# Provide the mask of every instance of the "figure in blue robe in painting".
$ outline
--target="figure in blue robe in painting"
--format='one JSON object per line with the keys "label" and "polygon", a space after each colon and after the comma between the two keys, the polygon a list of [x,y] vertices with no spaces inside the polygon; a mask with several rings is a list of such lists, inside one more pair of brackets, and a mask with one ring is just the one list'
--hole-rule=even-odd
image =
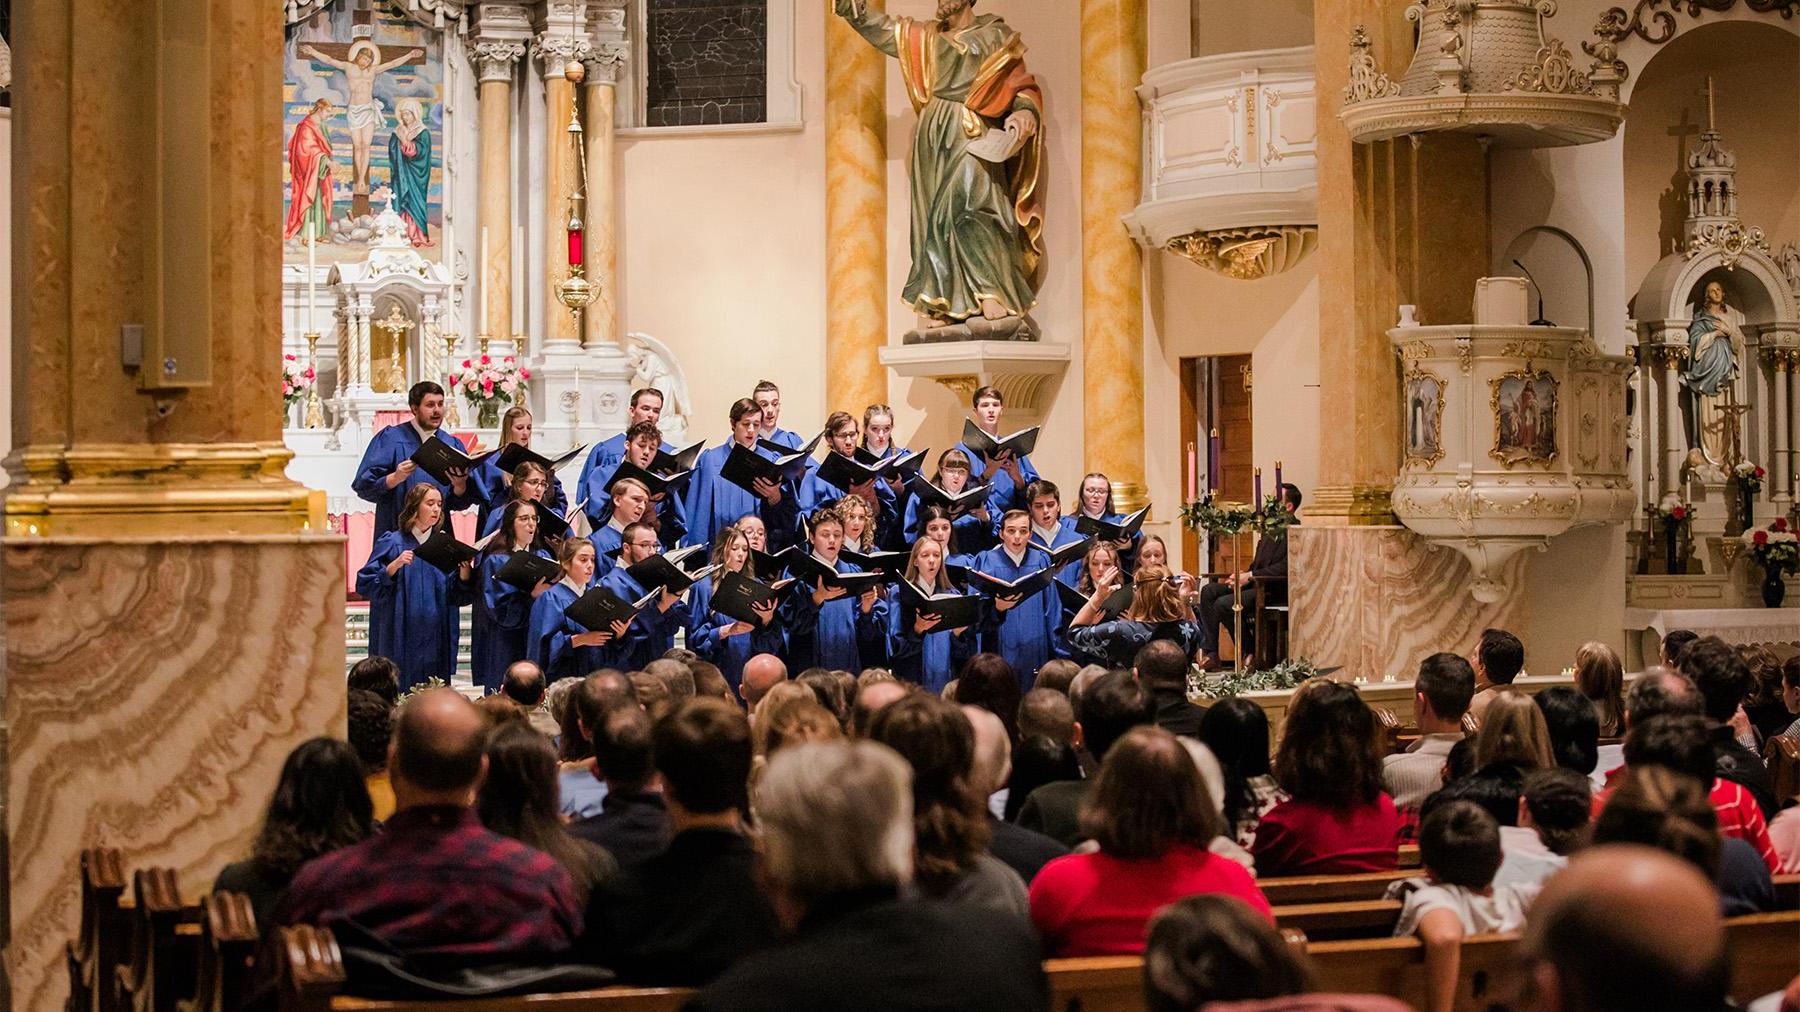
{"label": "figure in blue robe in painting", "polygon": [[414,247],[429,247],[434,245],[429,233],[429,210],[432,167],[432,137],[425,121],[424,107],[417,98],[401,98],[396,105],[397,125],[389,138],[388,153],[391,176],[390,184],[393,194],[391,206],[404,222],[409,240]]}

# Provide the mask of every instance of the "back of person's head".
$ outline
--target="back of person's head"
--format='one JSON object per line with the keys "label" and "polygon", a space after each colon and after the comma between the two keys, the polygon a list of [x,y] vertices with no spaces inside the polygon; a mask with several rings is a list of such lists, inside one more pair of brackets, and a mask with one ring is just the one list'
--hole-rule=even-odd
{"label": "back of person's head", "polygon": [[1706,636],[1695,640],[1684,647],[1677,663],[1682,673],[1692,680],[1701,697],[1703,713],[1710,720],[1721,723],[1730,720],[1752,685],[1752,674],[1738,651],[1717,636]]}
{"label": "back of person's head", "polygon": [[347,678],[347,690],[361,690],[373,692],[384,699],[390,707],[398,704],[400,693],[400,672],[398,666],[391,659],[378,655],[371,655],[357,662],[350,668]]}
{"label": "back of person's head", "polygon": [[517,661],[506,669],[502,686],[502,693],[513,701],[527,708],[534,708],[541,704],[546,690],[546,684],[543,671],[531,661]]}
{"label": "back of person's head", "polygon": [[1226,828],[1195,763],[1174,735],[1150,724],[1131,728],[1106,752],[1097,781],[1079,813],[1082,834],[1097,841],[1103,853],[1120,859],[1157,858],[1179,843],[1204,850],[1213,838],[1224,834]]}
{"label": "back of person's head", "polygon": [[636,708],[640,705],[636,693],[636,687],[630,678],[618,670],[604,669],[580,679],[574,692],[572,708],[582,725],[588,729],[585,736],[590,740],[607,712],[622,708]]}
{"label": "back of person's head", "polygon": [[1073,661],[1067,659],[1057,658],[1046,662],[1040,667],[1033,685],[1034,689],[1046,689],[1055,691],[1067,696],[1072,682],[1080,670],[1080,666]]}
{"label": "back of person's head", "polygon": [[849,713],[849,701],[845,695],[843,685],[830,670],[822,669],[809,669],[796,678],[796,683],[812,691],[820,705],[830,712],[842,727],[848,725]]}
{"label": "back of person's head", "polygon": [[787,681],[788,675],[785,663],[779,658],[771,654],[759,654],[752,657],[746,662],[740,687],[740,693],[750,709],[755,710],[764,697],[774,686]]}
{"label": "back of person's head", "polygon": [[675,702],[669,681],[649,673],[640,671],[632,673],[628,676],[634,688],[634,694],[639,704],[649,715],[652,721],[659,719],[672,709]]}
{"label": "back of person's head", "polygon": [[1134,674],[1151,690],[1185,693],[1190,662],[1180,644],[1169,640],[1153,640],[1138,651],[1133,662]]}
{"label": "back of person's head", "polygon": [[838,740],[844,737],[841,725],[833,714],[817,703],[810,691],[795,684],[793,688],[809,697],[783,701],[778,706],[773,692],[758,711],[755,733],[762,754],[770,759],[783,750],[808,742]]}
{"label": "back of person's head", "polygon": [[1669,668],[1678,670],[1678,663],[1682,650],[1690,643],[1698,639],[1699,635],[1695,631],[1684,629],[1675,629],[1667,632],[1661,641],[1660,650],[1662,665]]}
{"label": "back of person's head", "polygon": [[1637,725],[1657,716],[1674,715],[1699,715],[1702,711],[1700,696],[1690,679],[1679,672],[1664,668],[1652,668],[1645,671],[1631,683],[1624,696],[1625,715],[1627,727]]}
{"label": "back of person's head", "polygon": [[1101,760],[1117,740],[1134,727],[1153,723],[1156,706],[1148,691],[1126,671],[1111,671],[1092,682],[1084,691],[1075,712],[1076,719],[1081,726],[1084,746],[1090,755]]}
{"label": "back of person's head", "polygon": [[526,709],[504,694],[492,694],[483,696],[473,702],[488,723],[490,731],[506,723],[519,722],[529,722]]}
{"label": "back of person's head", "polygon": [[1242,1001],[1302,994],[1311,989],[1311,974],[1301,954],[1281,936],[1269,920],[1236,897],[1216,893],[1189,896],[1161,909],[1150,921],[1143,960],[1146,1012],[1192,1012],[1212,1002]]}
{"label": "back of person's head", "polygon": [[1718,876],[1722,846],[1715,809],[1711,805],[1708,788],[1696,778],[1656,765],[1628,765],[1623,779],[1608,800],[1593,827],[1594,843],[1633,843],[1656,847],[1689,862],[1711,881]]}
{"label": "back of person's head", "polygon": [[1508,689],[1500,692],[1487,708],[1476,738],[1476,768],[1485,768],[1498,762],[1524,769],[1544,768],[1554,764],[1549,731],[1543,712],[1534,704],[1530,696],[1517,690]]}
{"label": "back of person's head", "polygon": [[1009,735],[1017,737],[1016,716],[1022,693],[1017,676],[1011,665],[997,653],[978,653],[968,660],[959,673],[956,685],[955,699],[959,704],[979,706],[994,712],[1008,728]]}
{"label": "back of person's head", "polygon": [[1012,822],[1031,793],[1039,787],[1054,782],[1078,780],[1083,777],[1079,758],[1071,746],[1043,736],[1029,736],[1020,741],[1013,754],[1011,775],[1007,782],[1008,794],[1003,817]]}
{"label": "back of person's head", "polygon": [[501,726],[492,733],[487,744],[488,773],[479,792],[477,810],[484,827],[553,856],[577,879],[577,889],[584,894],[591,885],[591,864],[583,857],[581,845],[568,834],[559,810],[559,789],[556,752],[547,738],[522,721]]}
{"label": "back of person's head", "polygon": [[1592,641],[1582,645],[1575,655],[1575,688],[1595,705],[1603,734],[1618,734],[1623,721],[1623,665],[1617,653],[1607,643]]}
{"label": "back of person's head", "polygon": [[1800,688],[1800,653],[1786,659],[1782,665],[1782,685],[1784,690]]}
{"label": "back of person's head", "polygon": [[697,693],[697,686],[692,672],[687,664],[675,659],[666,657],[654,660],[645,665],[644,673],[662,681],[668,692],[671,708],[695,697]]}
{"label": "back of person's head", "polygon": [[1453,744],[1445,758],[1445,783],[1452,783],[1470,776],[1476,769],[1477,742],[1474,737],[1465,737]]}
{"label": "back of person's head", "polygon": [[649,784],[653,771],[651,749],[652,721],[648,713],[635,707],[621,707],[608,712],[593,733],[593,746],[595,763],[610,792],[616,794],[640,792]]}
{"label": "back of person's head", "polygon": [[1006,786],[1011,772],[1011,744],[1006,734],[1004,724],[990,711],[980,707],[964,706],[963,713],[971,725],[974,738],[974,763],[971,780],[978,794],[985,798]]}
{"label": "back of person's head", "polygon": [[1752,677],[1752,681],[1744,700],[1746,706],[1780,705],[1782,692],[1782,661],[1769,647],[1758,644],[1745,644],[1737,647]]}
{"label": "back of person's head", "polygon": [[974,760],[974,735],[972,726],[958,705],[926,693],[917,693],[882,708],[873,716],[868,739],[890,747],[911,765],[915,845],[914,876],[928,891],[944,890],[971,867],[985,848],[990,834],[983,796],[975,789],[972,779]]}
{"label": "back of person's head", "polygon": [[1023,696],[1019,705],[1017,724],[1020,737],[1041,736],[1065,743],[1072,742],[1075,721],[1073,707],[1066,695],[1047,688],[1034,688]]}
{"label": "back of person's head", "polygon": [[905,697],[913,691],[911,687],[891,677],[885,680],[876,680],[859,687],[855,694],[851,709],[850,732],[853,737],[867,737],[869,726],[877,712],[896,701]]}
{"label": "back of person's head", "polygon": [[889,748],[871,741],[803,742],[772,757],[758,784],[756,799],[762,858],[770,881],[782,893],[808,908],[835,897],[899,889],[912,879],[913,840],[911,772],[906,762]]}
{"label": "back of person's head", "polygon": [[735,702],[732,689],[722,670],[716,665],[703,659],[697,659],[686,662],[691,672],[698,698],[720,699],[729,702]]}
{"label": "back of person's head", "polygon": [[1518,768],[1510,765],[1500,765],[1446,781],[1442,787],[1425,798],[1419,809],[1420,819],[1427,817],[1437,808],[1454,802],[1463,801],[1474,803],[1489,813],[1499,825],[1516,826],[1521,794],[1522,775]]}
{"label": "back of person's head", "polygon": [[400,707],[391,748],[391,772],[394,778],[427,793],[446,795],[473,790],[482,777],[486,763],[484,752],[487,724],[475,706],[453,688],[437,688],[411,695]]}
{"label": "back of person's head", "polygon": [[681,704],[656,724],[652,734],[652,755],[654,768],[661,778],[665,798],[689,812],[697,814],[718,814],[747,807],[747,787],[752,761],[752,747],[748,720],[736,706],[721,699],[702,697]]}
{"label": "back of person's head", "polygon": [[872,684],[899,681],[889,668],[871,667],[862,670],[856,677],[856,687],[858,691]]}
{"label": "back of person's head", "polygon": [[1459,800],[1436,806],[1421,822],[1419,834],[1421,864],[1435,881],[1476,890],[1486,889],[1492,882],[1502,860],[1499,824],[1491,814],[1479,805],[1469,801]]}
{"label": "back of person's head", "polygon": [[1725,933],[1713,884],[1690,866],[1662,852],[1638,846],[1600,846],[1573,856],[1566,868],[1549,879],[1531,909],[1519,947],[1524,990],[1514,1008],[1552,1008],[1574,1012],[1713,1012],[1725,1009],[1729,975]]}
{"label": "back of person's head", "polygon": [[1205,743],[1220,763],[1225,786],[1222,800],[1226,820],[1234,826],[1247,819],[1258,804],[1255,790],[1250,783],[1251,778],[1268,774],[1270,770],[1270,741],[1267,714],[1255,702],[1239,697],[1230,697],[1215,702],[1202,717],[1198,731],[1198,738]]}
{"label": "back of person's head", "polygon": [[366,786],[362,761],[349,743],[321,736],[301,743],[287,757],[251,853],[255,858],[290,876],[306,862],[325,853],[360,842],[374,832],[373,805]]}
{"label": "back of person's head", "polygon": [[1592,773],[1597,765],[1600,728],[1599,712],[1594,703],[1580,692],[1570,686],[1554,686],[1541,691],[1532,699],[1546,722],[1554,763],[1582,774]]}
{"label": "back of person's head", "polygon": [[1293,695],[1273,767],[1277,781],[1293,798],[1338,809],[1374,803],[1382,790],[1382,752],[1376,717],[1353,685],[1317,677],[1303,684]]}
{"label": "back of person's head", "polygon": [[1453,722],[1458,721],[1466,713],[1475,690],[1475,676],[1473,668],[1465,658],[1452,652],[1440,652],[1426,657],[1420,664],[1415,683],[1416,692],[1428,703],[1433,714],[1441,720]]}
{"label": "back of person's head", "polygon": [[351,690],[348,694],[347,736],[367,774],[374,774],[386,769],[393,725],[393,708],[385,699],[373,692],[365,690]]}
{"label": "back of person's head", "polygon": [[1101,665],[1095,664],[1087,664],[1080,668],[1075,677],[1071,680],[1068,693],[1073,704],[1079,708],[1080,698],[1087,688],[1093,681],[1106,674],[1108,669]]}
{"label": "back of person's head", "polygon": [[1478,644],[1476,654],[1487,681],[1491,684],[1510,684],[1523,669],[1525,653],[1522,643],[1515,635],[1504,630],[1490,628],[1483,631]]}
{"label": "back of person's head", "polygon": [[1570,855],[1584,843],[1592,815],[1592,785],[1588,777],[1571,769],[1559,766],[1530,772],[1525,776],[1522,787],[1522,799],[1533,828],[1547,849],[1559,855]]}
{"label": "back of person's head", "polygon": [[1623,757],[1628,768],[1657,766],[1694,778],[1710,788],[1716,775],[1715,758],[1704,719],[1696,714],[1659,716],[1635,724],[1623,744]]}

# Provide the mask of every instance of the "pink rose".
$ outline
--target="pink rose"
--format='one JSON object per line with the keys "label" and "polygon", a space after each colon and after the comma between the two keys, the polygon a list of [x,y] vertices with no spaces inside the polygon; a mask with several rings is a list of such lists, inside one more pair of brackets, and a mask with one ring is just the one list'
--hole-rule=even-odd
{"label": "pink rose", "polygon": [[462,368],[466,370],[472,368],[473,364],[471,360],[465,359],[462,364]]}
{"label": "pink rose", "polygon": [[521,368],[519,372],[521,380],[529,380],[531,376],[530,370]]}
{"label": "pink rose", "polygon": [[484,354],[480,356],[480,361],[483,366],[489,365],[491,361],[490,356]]}
{"label": "pink rose", "polygon": [[1766,546],[1768,542],[1768,532],[1759,530],[1754,533],[1753,540],[1754,544],[1759,547]]}
{"label": "pink rose", "polygon": [[482,391],[485,396],[491,396],[493,391],[493,381],[490,379],[484,379],[482,383]]}
{"label": "pink rose", "polygon": [[500,385],[501,390],[505,393],[509,395],[515,392],[516,388],[516,384],[511,380],[505,380]]}

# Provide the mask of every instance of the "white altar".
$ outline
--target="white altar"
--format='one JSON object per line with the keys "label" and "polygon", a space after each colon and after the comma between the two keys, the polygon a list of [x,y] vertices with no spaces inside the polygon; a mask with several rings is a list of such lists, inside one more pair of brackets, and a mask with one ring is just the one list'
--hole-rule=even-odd
{"label": "white altar", "polygon": [[1690,630],[1701,636],[1716,636],[1734,645],[1766,644],[1788,644],[1800,646],[1800,608],[1679,608],[1657,609],[1627,607],[1624,613],[1627,633],[1627,656],[1623,658],[1626,670],[1639,670],[1658,661],[1661,638],[1670,631],[1678,629]]}

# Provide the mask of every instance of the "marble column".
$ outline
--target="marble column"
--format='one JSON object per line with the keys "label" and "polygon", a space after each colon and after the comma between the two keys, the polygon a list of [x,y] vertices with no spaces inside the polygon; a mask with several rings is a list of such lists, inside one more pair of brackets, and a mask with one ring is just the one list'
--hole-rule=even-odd
{"label": "marble column", "polygon": [[1662,490],[1664,494],[1678,490],[1680,473],[1687,444],[1680,404],[1679,369],[1685,358],[1685,348],[1666,346],[1657,350],[1663,367],[1662,382],[1662,418],[1664,430]]}
{"label": "marble column", "polygon": [[1771,366],[1770,380],[1774,396],[1774,412],[1770,427],[1773,431],[1772,463],[1765,469],[1769,479],[1766,483],[1769,501],[1783,504],[1788,498],[1788,488],[1785,476],[1791,469],[1788,437],[1790,408],[1788,375],[1791,367],[1790,356],[1784,349],[1769,349],[1762,353]]}
{"label": "marble column", "polygon": [[567,63],[589,55],[588,43],[580,39],[558,36],[539,39],[537,46],[545,83],[546,100],[545,197],[545,255],[543,284],[548,295],[544,334],[547,351],[551,346],[572,347],[580,340],[574,315],[568,312],[557,298],[555,288],[568,274],[567,226],[570,214],[570,199],[575,190],[575,168],[571,135],[568,128],[574,116],[575,84],[563,76]]}
{"label": "marble column", "polygon": [[1119,508],[1133,510],[1144,502],[1144,445],[1142,268],[1139,250],[1121,221],[1141,199],[1142,116],[1136,91],[1146,67],[1145,0],[1081,0],[1081,169],[1083,318],[1084,455],[1087,468],[1110,476]]}
{"label": "marble column", "polygon": [[[224,863],[245,856],[286,754],[303,739],[344,730],[344,541],[315,529],[305,488],[287,479],[280,426],[282,202],[282,14],[278,4],[152,0],[110,7],[104,17],[64,0],[14,0],[14,202],[24,210],[14,221],[13,434],[0,579],[5,648],[0,803],[5,812],[5,941],[11,1008],[60,1008],[68,985],[62,952],[78,926],[79,850],[101,844],[122,848],[126,867],[172,866],[188,899],[198,898]],[[158,323],[160,299],[176,287],[198,314],[168,323],[198,384],[174,390],[120,362],[120,326]],[[154,227],[173,215],[188,223],[178,231]],[[165,101],[199,103],[183,117]]]}
{"label": "marble column", "polygon": [[480,166],[479,187],[481,281],[486,314],[477,323],[477,333],[508,341],[512,335],[512,179],[511,175],[513,82],[517,64],[526,50],[520,42],[483,40],[472,46],[479,73]]}
{"label": "marble column", "polygon": [[621,46],[601,46],[587,68],[584,107],[585,157],[587,168],[584,263],[587,280],[594,286],[594,298],[583,314],[582,345],[587,348],[617,345],[620,341],[617,293],[617,271],[615,137],[616,82],[624,53]]}
{"label": "marble column", "polygon": [[[877,355],[886,341],[888,305],[899,296],[888,292],[886,271],[887,201],[885,89],[885,59],[839,17],[826,16],[826,142],[827,284],[826,407],[859,414],[866,405],[887,402],[887,378]],[[878,10],[884,5],[878,0],[869,6]]]}

